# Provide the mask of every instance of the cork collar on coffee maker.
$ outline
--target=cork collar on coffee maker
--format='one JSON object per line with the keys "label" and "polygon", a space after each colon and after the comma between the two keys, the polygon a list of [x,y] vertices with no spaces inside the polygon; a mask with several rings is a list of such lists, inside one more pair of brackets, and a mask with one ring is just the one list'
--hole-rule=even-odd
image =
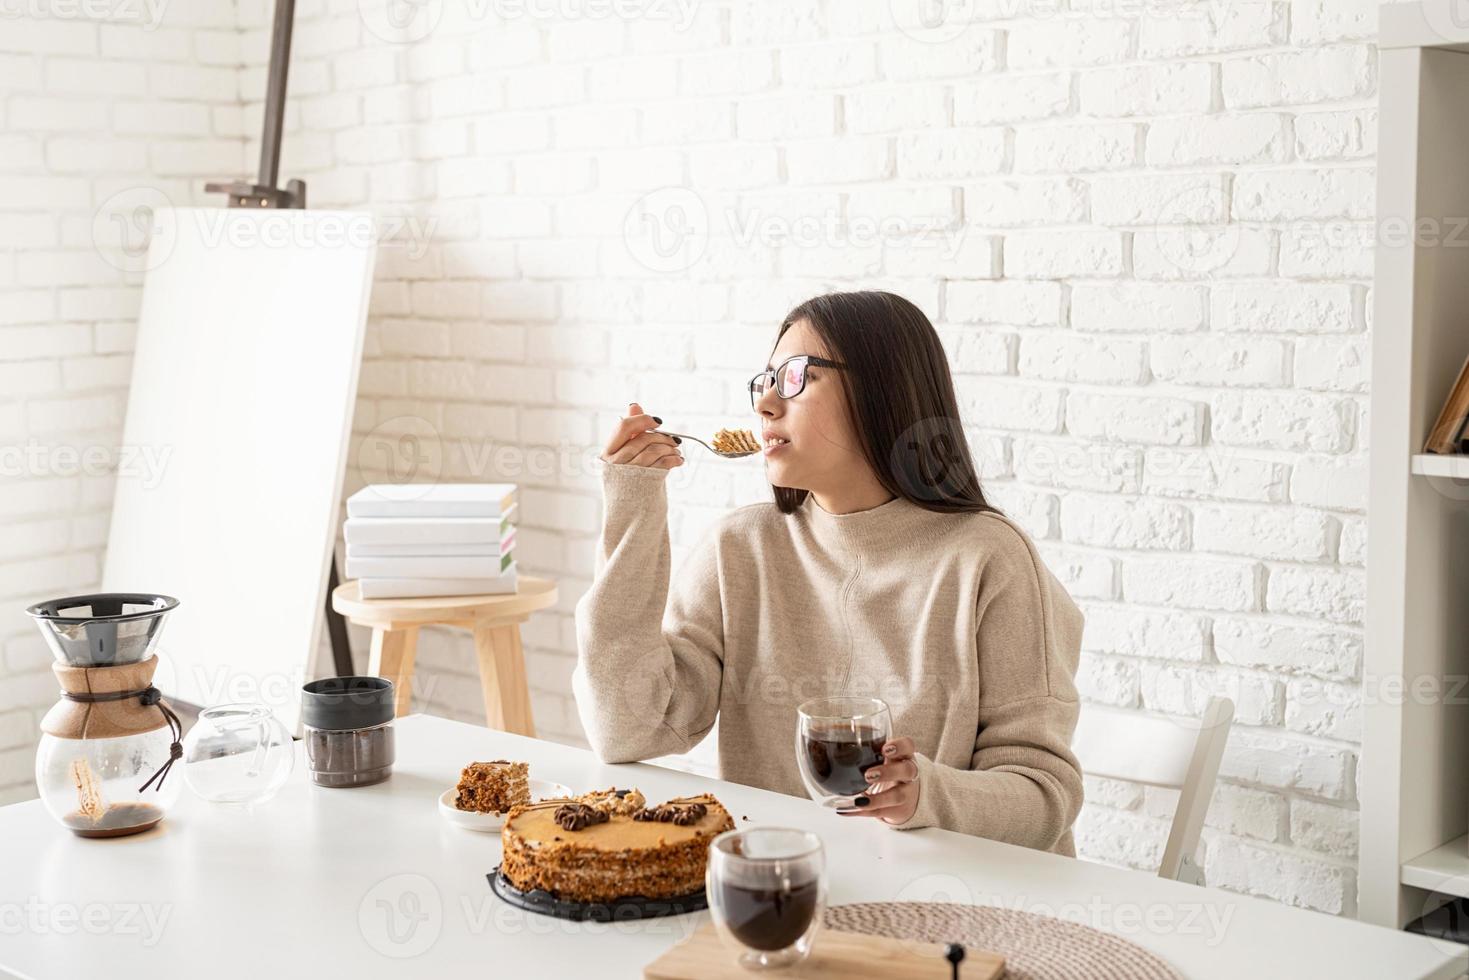
{"label": "cork collar on coffee maker", "polygon": [[[44,717],[41,724],[42,731],[55,737],[73,739],[114,738],[151,732],[169,725],[168,710],[161,710],[156,690],[150,686],[159,661],[156,655],[139,663],[100,667],[76,667],[55,663],[51,666],[64,694]],[[95,701],[74,700],[66,695],[101,698]]]}

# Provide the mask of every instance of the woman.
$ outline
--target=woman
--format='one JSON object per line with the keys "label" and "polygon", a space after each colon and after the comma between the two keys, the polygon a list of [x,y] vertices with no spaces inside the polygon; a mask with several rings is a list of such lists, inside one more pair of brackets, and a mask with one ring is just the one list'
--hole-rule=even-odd
{"label": "woman", "polygon": [[1083,798],[1081,773],[1069,745],[1079,711],[1074,680],[1084,617],[1019,527],[985,501],[958,420],[958,408],[942,344],[922,311],[893,293],[859,292],[820,296],[797,307],[782,324],[769,365],[750,385],[775,502],[738,508],[691,554],[670,591],[665,476],[684,461],[676,439],[652,430],[662,422],[633,403],[603,453],[605,510],[596,581],[577,606],[579,658],[573,681],[581,718],[599,757],[617,763],[687,751],[719,720],[719,760],[723,779],[805,796],[794,751],[797,705],[805,698],[840,694],[881,697],[890,704],[895,734],[850,815],[868,815],[900,829],[934,826],[1074,856],[1071,828]]}

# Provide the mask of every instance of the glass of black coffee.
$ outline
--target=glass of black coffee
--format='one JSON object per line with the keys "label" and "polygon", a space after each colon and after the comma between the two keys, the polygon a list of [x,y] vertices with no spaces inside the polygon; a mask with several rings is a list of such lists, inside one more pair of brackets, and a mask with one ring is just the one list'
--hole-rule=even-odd
{"label": "glass of black coffee", "polygon": [[801,961],[808,955],[826,902],[825,852],[819,837],[804,830],[775,827],[756,827],[725,832],[711,841],[706,873],[706,893],[714,924],[725,944],[737,954],[740,964],[749,969],[783,968]]}
{"label": "glass of black coffee", "polygon": [[892,736],[892,724],[888,705],[876,698],[827,697],[808,700],[799,706],[796,739],[796,753],[802,778],[812,799],[832,808],[849,808],[853,806],[853,798],[867,790],[866,770],[880,762],[884,745]]}

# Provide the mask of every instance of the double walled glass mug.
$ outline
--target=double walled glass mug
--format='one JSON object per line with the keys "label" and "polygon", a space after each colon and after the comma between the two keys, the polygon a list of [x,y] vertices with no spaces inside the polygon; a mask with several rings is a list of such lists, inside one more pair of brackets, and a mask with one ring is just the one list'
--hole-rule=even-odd
{"label": "double walled glass mug", "polygon": [[888,706],[881,699],[853,697],[827,697],[808,700],[799,705],[795,748],[802,779],[812,799],[831,808],[851,808],[854,798],[867,790],[866,770],[882,761],[883,747],[892,736],[892,723]]}
{"label": "double walled glass mug", "polygon": [[741,965],[748,969],[782,968],[797,964],[809,954],[814,936],[819,929],[827,891],[824,848],[819,837],[807,831],[776,827],[758,827],[725,832],[711,841],[706,873],[706,894],[713,921],[724,944],[736,954]]}

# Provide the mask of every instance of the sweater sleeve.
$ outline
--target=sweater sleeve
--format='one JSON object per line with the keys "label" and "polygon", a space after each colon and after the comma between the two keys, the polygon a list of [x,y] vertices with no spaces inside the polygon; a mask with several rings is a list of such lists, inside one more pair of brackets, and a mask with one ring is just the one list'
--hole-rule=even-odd
{"label": "sweater sleeve", "polygon": [[572,683],[579,714],[593,751],[605,762],[628,762],[687,751],[699,743],[716,722],[723,666],[723,619],[717,569],[717,538],[705,539],[681,567],[670,598],[670,550],[667,519],[666,470],[622,464],[605,464],[603,475],[605,514],[597,553],[595,582],[576,606],[578,660]]}
{"label": "sweater sleeve", "polygon": [[972,756],[967,770],[941,764],[915,752],[920,796],[916,812],[906,821],[891,825],[901,830],[933,826],[1043,850],[1053,850],[1075,821],[1083,801],[1082,773],[1070,746],[1080,708],[1074,678],[1078,663],[1084,616],[1039,557],[1030,541],[1016,532],[1024,546],[1005,549],[991,560],[981,579],[977,636],[980,684],[980,712]]}

